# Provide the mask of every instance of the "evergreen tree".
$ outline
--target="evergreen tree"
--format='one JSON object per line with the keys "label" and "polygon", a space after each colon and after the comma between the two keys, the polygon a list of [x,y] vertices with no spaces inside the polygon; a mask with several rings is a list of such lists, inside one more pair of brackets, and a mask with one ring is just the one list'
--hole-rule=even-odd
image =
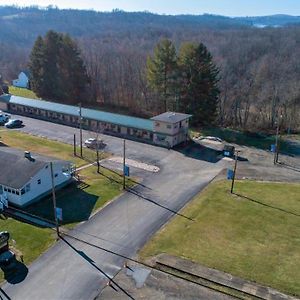
{"label": "evergreen tree", "polygon": [[176,50],[174,45],[170,40],[164,39],[155,47],[153,57],[148,57],[147,64],[147,79],[150,86],[159,96],[163,103],[163,110],[166,111],[169,109],[174,110],[174,101],[176,94],[177,61]]}
{"label": "evergreen tree", "polygon": [[69,35],[66,35],[52,31],[49,31],[44,38],[40,37],[37,39],[32,50],[30,57],[29,69],[31,74],[31,80],[32,88],[39,97],[47,99],[61,101],[67,103],[73,103],[84,102],[84,97],[89,79],[87,75],[86,69],[80,56],[80,52],[75,42],[71,39]]}
{"label": "evergreen tree", "polygon": [[180,110],[193,115],[193,122],[196,123],[206,125],[211,124],[215,119],[217,114],[217,110],[219,90],[217,86],[219,70],[212,61],[212,56],[205,46],[202,44],[186,43],[181,46],[179,57],[179,63],[178,61],[180,72],[179,82],[180,88]]}

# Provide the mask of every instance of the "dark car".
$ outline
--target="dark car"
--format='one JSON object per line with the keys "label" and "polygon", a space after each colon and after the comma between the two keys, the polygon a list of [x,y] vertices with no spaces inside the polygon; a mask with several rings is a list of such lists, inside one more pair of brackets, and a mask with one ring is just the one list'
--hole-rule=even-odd
{"label": "dark car", "polygon": [[5,124],[5,127],[10,128],[19,128],[23,126],[23,121],[16,119],[12,119],[14,120],[11,120]]}
{"label": "dark car", "polygon": [[15,256],[14,252],[10,251],[12,250],[7,250],[9,251],[6,251],[0,254],[0,267],[4,267],[8,266],[15,260]]}

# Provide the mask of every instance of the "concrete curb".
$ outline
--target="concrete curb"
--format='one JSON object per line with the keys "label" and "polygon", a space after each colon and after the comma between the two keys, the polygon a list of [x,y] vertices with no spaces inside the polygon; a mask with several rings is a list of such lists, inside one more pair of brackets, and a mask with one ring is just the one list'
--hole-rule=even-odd
{"label": "concrete curb", "polygon": [[191,275],[200,277],[235,290],[266,300],[299,300],[299,298],[293,297],[282,293],[272,288],[264,286],[233,276],[230,274],[217,270],[205,267],[191,261],[177,257],[166,254],[162,254],[155,258],[156,262],[162,265],[179,270]]}

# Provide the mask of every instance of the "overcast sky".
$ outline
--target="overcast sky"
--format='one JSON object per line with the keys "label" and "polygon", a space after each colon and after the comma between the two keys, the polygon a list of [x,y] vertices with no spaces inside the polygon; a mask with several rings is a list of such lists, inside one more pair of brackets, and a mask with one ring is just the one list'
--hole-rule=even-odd
{"label": "overcast sky", "polygon": [[93,9],[99,11],[110,11],[116,8],[128,11],[148,11],[163,14],[200,14],[207,13],[231,16],[255,16],[275,14],[281,14],[300,15],[300,0],[146,0],[64,0],[0,0],[0,5],[9,5],[14,4],[20,6],[27,6],[32,5],[45,6],[52,5],[64,8]]}

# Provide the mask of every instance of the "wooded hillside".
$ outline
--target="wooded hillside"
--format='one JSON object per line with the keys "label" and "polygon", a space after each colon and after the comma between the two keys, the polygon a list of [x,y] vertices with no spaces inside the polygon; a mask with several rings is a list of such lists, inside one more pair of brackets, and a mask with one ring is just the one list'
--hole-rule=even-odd
{"label": "wooded hillside", "polygon": [[[0,72],[5,80],[9,81],[17,76],[21,69],[26,69],[33,44],[38,35],[43,35],[50,29],[68,34],[77,40],[91,81],[90,96],[86,98],[85,104],[94,107],[127,111],[133,114],[145,116],[157,113],[159,109],[156,105],[155,95],[146,80],[146,66],[147,56],[152,55],[156,44],[164,38],[171,39],[178,51],[180,43],[187,42],[203,43],[213,55],[214,62],[220,70],[218,118],[218,123],[223,126],[232,126],[248,130],[268,130],[274,128],[278,116],[282,115],[282,122],[286,128],[299,129],[300,83],[300,26],[290,24],[299,22],[299,17],[277,16],[265,18],[231,18],[207,15],[199,16],[164,16],[147,13],[127,13],[120,11],[109,13],[100,13],[89,11],[28,8],[0,7]],[[255,23],[281,27],[255,28]]]}

